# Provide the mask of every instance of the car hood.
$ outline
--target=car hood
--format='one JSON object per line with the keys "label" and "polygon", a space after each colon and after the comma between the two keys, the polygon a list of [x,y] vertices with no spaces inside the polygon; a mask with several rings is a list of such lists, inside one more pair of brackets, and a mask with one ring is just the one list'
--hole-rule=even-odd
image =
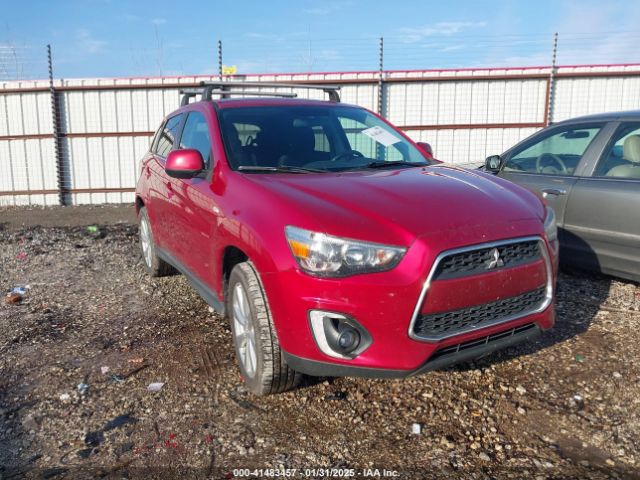
{"label": "car hood", "polygon": [[471,230],[488,239],[495,225],[517,225],[519,221],[540,227],[544,216],[544,208],[541,201],[532,193],[521,187],[491,175],[450,166],[439,165],[422,168],[408,168],[321,174],[254,174],[246,176],[281,199],[285,223],[337,235],[376,241],[407,243],[413,238],[444,231]]}

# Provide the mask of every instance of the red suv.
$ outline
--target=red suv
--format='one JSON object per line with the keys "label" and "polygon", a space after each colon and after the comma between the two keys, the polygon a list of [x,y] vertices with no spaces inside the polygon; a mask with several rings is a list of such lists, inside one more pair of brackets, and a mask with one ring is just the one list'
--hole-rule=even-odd
{"label": "red suv", "polygon": [[[536,195],[521,187],[491,175],[435,163],[423,149],[379,116],[363,108],[341,104],[335,87],[298,86],[294,88],[320,88],[330,94],[330,101],[292,99],[295,94],[246,90],[255,85],[220,83],[185,92],[181,107],[166,118],[141,162],[136,194],[142,254],[147,271],[155,277],[180,270],[210,305],[229,317],[240,369],[249,389],[256,394],[281,392],[294,386],[302,374],[333,376],[404,377],[471,359],[533,337],[554,324],[554,295],[558,245],[554,214]],[[201,101],[189,102],[196,95],[202,95]]]}

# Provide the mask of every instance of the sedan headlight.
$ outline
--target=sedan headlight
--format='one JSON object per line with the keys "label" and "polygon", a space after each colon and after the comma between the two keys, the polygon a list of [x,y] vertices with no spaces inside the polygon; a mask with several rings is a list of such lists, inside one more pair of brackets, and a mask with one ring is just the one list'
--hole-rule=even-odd
{"label": "sedan headlight", "polygon": [[545,220],[544,225],[545,234],[549,242],[555,242],[558,238],[558,232],[556,218],[555,214],[552,208],[548,207],[546,209],[546,216]]}
{"label": "sedan headlight", "polygon": [[327,277],[342,277],[356,274],[378,272],[388,270],[394,267],[398,264],[405,252],[405,248],[384,245],[336,237],[291,226],[286,226],[285,231],[286,237],[292,252],[302,270],[313,275]]}

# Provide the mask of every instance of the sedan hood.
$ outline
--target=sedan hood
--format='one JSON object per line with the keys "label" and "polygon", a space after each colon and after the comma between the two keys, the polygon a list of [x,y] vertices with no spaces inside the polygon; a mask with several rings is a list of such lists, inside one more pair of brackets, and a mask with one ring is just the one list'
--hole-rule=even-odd
{"label": "sedan hood", "polygon": [[544,219],[544,208],[541,201],[532,193],[519,186],[487,174],[450,166],[432,166],[423,168],[409,168],[321,174],[254,174],[246,176],[284,201],[290,211],[297,211],[299,217],[285,223],[333,234],[376,241],[404,243],[413,238],[447,230],[473,229],[477,232],[487,230],[496,225],[513,224],[524,221],[539,223]]}

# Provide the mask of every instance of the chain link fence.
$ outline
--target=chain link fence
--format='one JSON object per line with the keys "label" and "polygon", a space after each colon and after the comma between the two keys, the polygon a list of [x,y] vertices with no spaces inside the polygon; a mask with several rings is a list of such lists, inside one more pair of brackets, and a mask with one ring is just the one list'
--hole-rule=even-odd
{"label": "chain link fence", "polygon": [[[356,71],[364,64],[354,64],[354,69],[333,72],[279,73],[142,77],[62,80],[53,78],[56,62],[47,62],[46,53],[41,53],[42,60],[29,67],[27,61],[36,57],[31,50],[14,49],[5,54],[0,50],[0,186],[0,205],[105,203],[133,201],[137,163],[148,147],[151,137],[163,118],[180,105],[180,88],[197,86],[201,81],[216,80],[341,84],[342,101],[359,105],[380,113],[415,140],[432,143],[437,158],[453,163],[464,164],[482,162],[487,155],[498,153],[553,121],[590,113],[640,108],[640,64],[509,68],[475,68],[408,70],[392,70],[385,67],[388,56],[401,57],[400,40],[370,39],[366,42],[369,70]],[[322,93],[288,89],[303,98],[322,98]],[[218,66],[221,70],[228,46],[218,45]],[[49,80],[30,80],[38,71]]]}

